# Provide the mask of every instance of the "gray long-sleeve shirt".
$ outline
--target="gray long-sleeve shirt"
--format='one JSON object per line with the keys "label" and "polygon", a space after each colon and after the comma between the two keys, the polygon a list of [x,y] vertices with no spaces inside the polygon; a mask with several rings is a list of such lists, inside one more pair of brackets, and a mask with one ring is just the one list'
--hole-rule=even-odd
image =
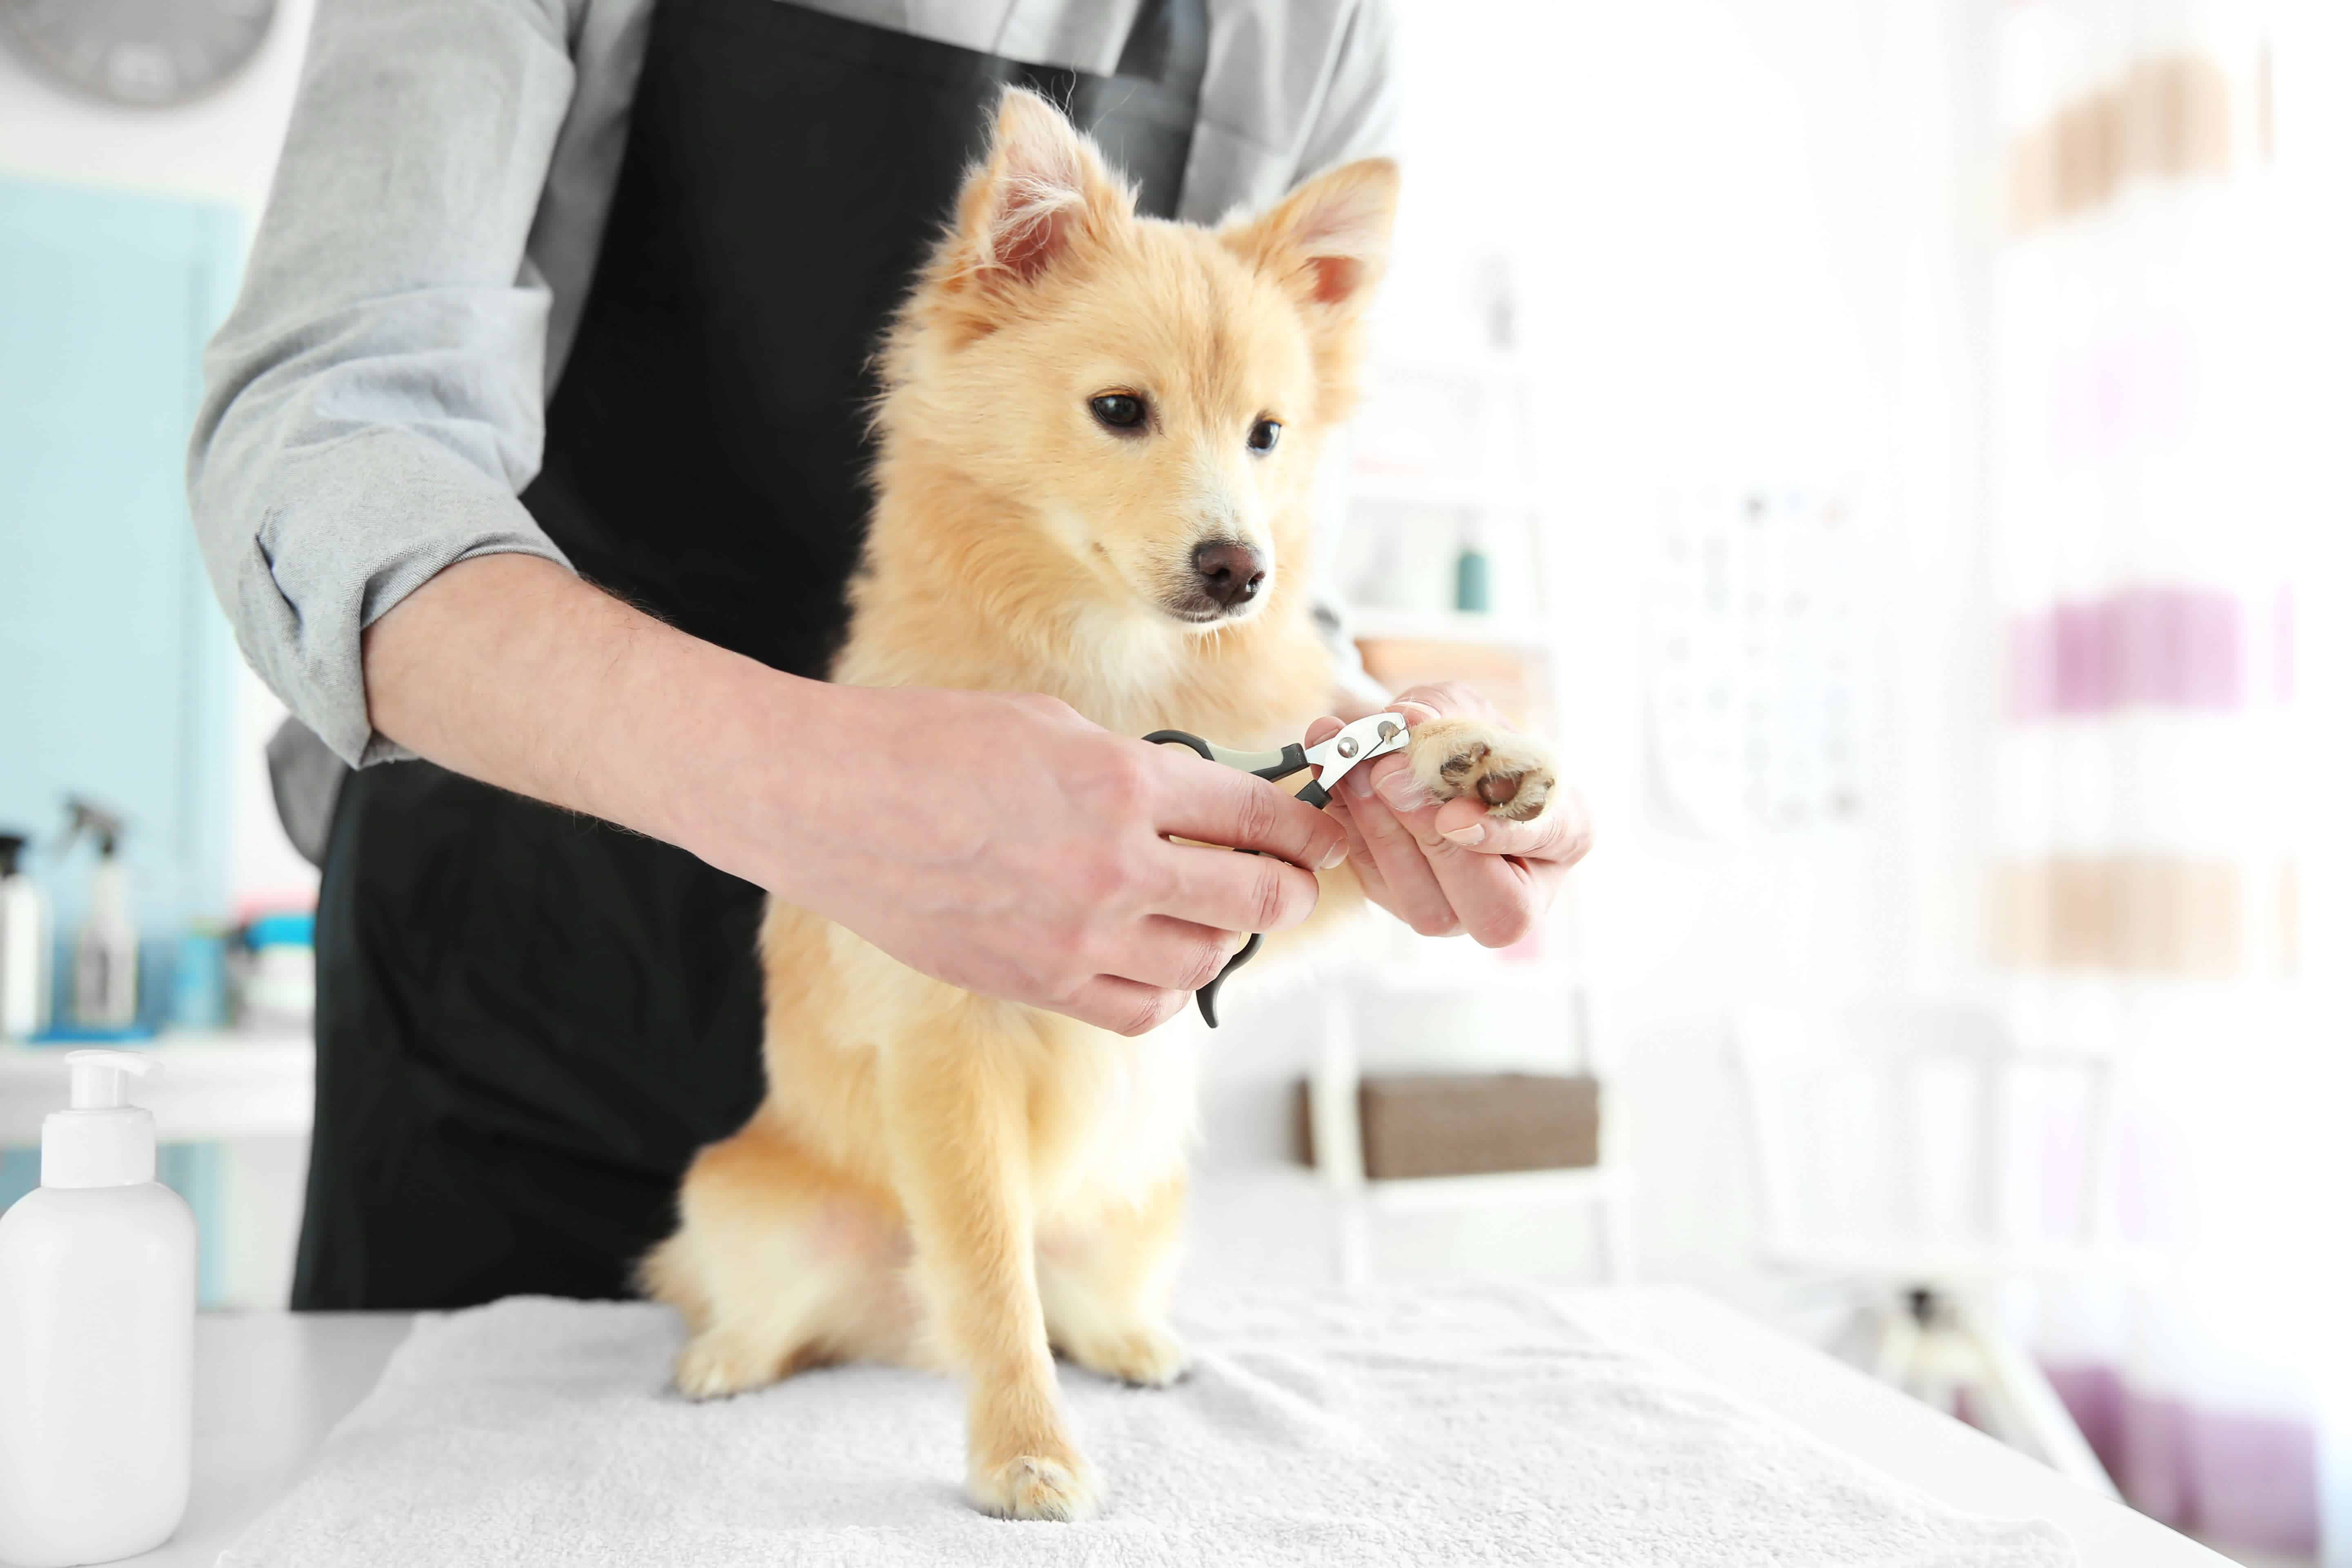
{"label": "gray long-sleeve shirt", "polygon": [[[237,304],[205,355],[205,394],[190,455],[191,502],[210,577],[249,662],[298,716],[352,763],[403,754],[370,727],[360,664],[362,630],[446,565],[499,551],[563,558],[517,499],[541,464],[544,402],[561,373],[587,292],[620,161],[652,0],[320,0],[286,146]],[[1209,57],[1181,216],[1203,222],[1267,201],[1322,167],[1390,150],[1396,110],[1391,67],[1392,25],[1382,0],[1212,0]],[[1108,75],[1139,0],[800,0],[834,14],[1003,56]]]}

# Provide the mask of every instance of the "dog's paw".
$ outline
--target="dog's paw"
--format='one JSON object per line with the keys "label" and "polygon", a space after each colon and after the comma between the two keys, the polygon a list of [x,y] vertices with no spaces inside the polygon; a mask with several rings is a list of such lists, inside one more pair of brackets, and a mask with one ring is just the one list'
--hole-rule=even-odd
{"label": "dog's paw", "polygon": [[1540,814],[1556,786],[1559,773],[1544,746],[1530,738],[1481,720],[1441,719],[1413,728],[1408,754],[1412,775],[1423,790],[1438,802],[1472,795],[1485,803],[1489,816],[1518,821],[1531,820]]}
{"label": "dog's paw", "polygon": [[1146,1324],[1133,1328],[1083,1336],[1063,1345],[1066,1355],[1078,1365],[1101,1375],[1139,1386],[1167,1387],[1181,1379],[1189,1368],[1189,1360],[1182,1342],[1173,1332],[1159,1325]]}
{"label": "dog's paw", "polygon": [[976,1464],[966,1485],[974,1506],[999,1518],[1069,1522],[1089,1518],[1098,1510],[1097,1493],[1089,1468],[1074,1455],[1061,1460],[1035,1455],[1023,1455],[984,1468]]}
{"label": "dog's paw", "polygon": [[774,1358],[750,1354],[740,1343],[707,1331],[695,1336],[681,1349],[674,1363],[673,1383],[678,1393],[690,1399],[698,1401],[727,1397],[775,1382],[779,1372]]}

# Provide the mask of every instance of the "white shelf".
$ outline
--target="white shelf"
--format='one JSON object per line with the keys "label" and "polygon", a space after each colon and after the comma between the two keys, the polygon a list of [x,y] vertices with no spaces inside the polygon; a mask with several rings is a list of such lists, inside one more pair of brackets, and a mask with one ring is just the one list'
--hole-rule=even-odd
{"label": "white shelf", "polygon": [[1548,960],[1495,961],[1473,964],[1429,961],[1391,963],[1365,963],[1349,982],[1388,994],[1449,994],[1470,991],[1512,994],[1570,990],[1576,982],[1573,975]]}
{"label": "white shelf", "polygon": [[1500,1205],[1533,1205],[1583,1203],[1622,1197],[1626,1190],[1626,1173],[1622,1167],[1605,1163],[1586,1167],[1394,1179],[1366,1179],[1361,1192],[1375,1207],[1392,1212],[1417,1212]]}
{"label": "white shelf", "polygon": [[[313,1114],[314,1047],[307,1034],[219,1032],[169,1032],[151,1041],[106,1045],[153,1058],[156,1070],[132,1083],[131,1100],[153,1111],[162,1142],[194,1142],[308,1135]],[[68,1074],[63,1058],[71,1045],[0,1046],[0,1146],[37,1146],[44,1115],[65,1105]]]}
{"label": "white shelf", "polygon": [[1535,490],[1516,487],[1489,487],[1443,479],[1358,470],[1350,472],[1346,486],[1349,504],[1411,507],[1455,511],[1498,512],[1530,512],[1541,510],[1544,500]]}
{"label": "white shelf", "polygon": [[1472,612],[1398,610],[1363,607],[1350,612],[1349,631],[1355,637],[1423,640],[1528,648],[1549,648],[1559,635],[1543,623],[1531,617]]}
{"label": "white shelf", "polygon": [[1446,343],[1418,346],[1388,344],[1375,350],[1370,360],[1373,377],[1433,378],[1474,380],[1486,386],[1505,380],[1516,381],[1528,374],[1530,361],[1517,350]]}

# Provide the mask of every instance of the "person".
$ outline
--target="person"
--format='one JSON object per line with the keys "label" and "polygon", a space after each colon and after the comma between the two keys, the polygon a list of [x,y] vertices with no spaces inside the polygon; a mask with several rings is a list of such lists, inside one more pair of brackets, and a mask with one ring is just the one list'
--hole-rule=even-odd
{"label": "person", "polygon": [[[1377,0],[321,0],[280,165],[237,303],[212,345],[191,458],[191,500],[211,578],[252,665],[341,763],[320,888],[317,1112],[293,1298],[298,1309],[454,1307],[520,1292],[625,1295],[635,1258],[668,1228],[677,1180],[697,1147],[733,1131],[759,1100],[760,995],[752,941],[765,894],[810,907],[933,976],[1133,1034],[1169,1018],[1252,930],[1286,928],[1312,908],[1315,868],[1352,847],[1377,897],[1420,928],[1507,941],[1525,930],[1582,843],[1574,810],[1465,848],[1422,812],[1353,795],[1328,816],[1252,777],[1100,730],[1042,698],[824,684],[860,538],[869,347],[931,238],[1005,83],[1032,86],[1061,102],[1138,184],[1143,211],[1203,221],[1265,202],[1319,168],[1386,149],[1394,116],[1392,20]],[[1215,884],[1167,892],[1154,858],[1174,831],[1245,849]],[[1018,919],[978,921],[981,893],[1015,879],[1031,892]]]}

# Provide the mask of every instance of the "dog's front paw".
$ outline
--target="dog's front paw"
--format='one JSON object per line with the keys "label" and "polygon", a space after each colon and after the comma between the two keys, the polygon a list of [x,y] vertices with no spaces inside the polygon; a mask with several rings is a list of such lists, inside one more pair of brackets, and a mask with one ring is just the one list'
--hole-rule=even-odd
{"label": "dog's front paw", "polygon": [[774,1358],[752,1354],[740,1342],[708,1331],[696,1335],[681,1349],[674,1363],[673,1383],[678,1393],[697,1401],[728,1397],[775,1382],[779,1372]]}
{"label": "dog's front paw", "polygon": [[1444,802],[1466,795],[1483,800],[1490,816],[1525,822],[1539,816],[1557,784],[1558,772],[1544,746],[1528,737],[1478,719],[1443,719],[1412,729],[1409,758],[1414,779],[1431,797]]}
{"label": "dog's front paw", "polygon": [[982,1510],[1001,1518],[1069,1522],[1091,1517],[1099,1509],[1097,1489],[1088,1466],[1075,1455],[1061,1460],[1038,1455],[1024,1455],[984,1468],[976,1462],[966,1486],[972,1502]]}
{"label": "dog's front paw", "polygon": [[1089,1371],[1138,1386],[1166,1387],[1181,1379],[1190,1363],[1182,1342],[1171,1331],[1160,1325],[1146,1324],[1133,1328],[1075,1338],[1062,1347],[1072,1361]]}

